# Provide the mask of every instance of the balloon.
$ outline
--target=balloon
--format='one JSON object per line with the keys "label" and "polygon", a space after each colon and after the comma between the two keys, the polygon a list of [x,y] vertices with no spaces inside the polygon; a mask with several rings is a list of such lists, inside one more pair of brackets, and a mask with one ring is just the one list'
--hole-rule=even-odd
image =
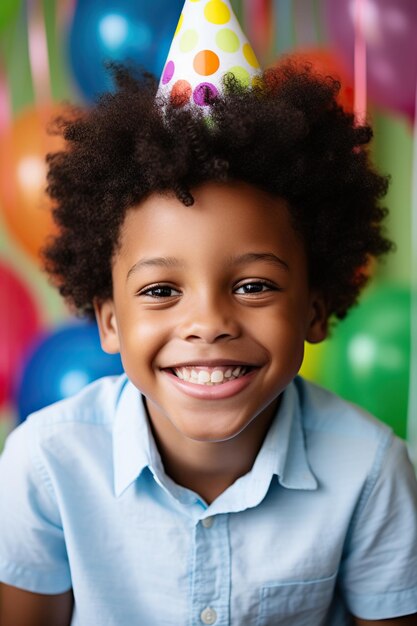
{"label": "balloon", "polygon": [[152,0],[152,2],[141,2],[129,0],[112,0],[92,2],[87,0],[78,0],[69,33],[69,56],[71,68],[76,81],[82,93],[87,100],[95,100],[99,94],[112,88],[110,78],[103,64],[108,61],[124,62],[131,61],[160,77],[181,12],[184,0]]}
{"label": "balloon", "polygon": [[[417,40],[415,34],[417,30],[417,4],[415,0],[362,0],[363,13],[362,30],[367,48],[367,72],[369,96],[377,103],[392,110],[404,113],[413,118],[415,107],[415,94],[417,78]],[[353,75],[353,54],[355,34],[354,21],[354,12],[355,2],[351,0],[325,0],[325,13],[330,38],[335,48],[342,55]]]}
{"label": "balloon", "polygon": [[1,300],[0,313],[0,408],[12,398],[13,381],[16,373],[22,363],[24,354],[31,342],[41,329],[41,321],[38,309],[30,293],[24,284],[11,268],[0,262],[0,296]]}
{"label": "balloon", "polygon": [[63,325],[51,333],[45,335],[32,348],[31,352],[28,356],[16,388],[16,402],[20,421],[24,421],[29,414],[54,402],[68,397],[79,391],[87,384],[103,376],[120,374],[123,370],[119,355],[110,355],[103,352],[101,348],[97,327],[95,323],[70,322]]}
{"label": "balloon", "polygon": [[315,71],[324,76],[331,76],[337,79],[341,84],[341,88],[338,97],[338,102],[347,112],[352,113],[354,108],[354,89],[348,71],[342,58],[336,52],[323,48],[307,48],[305,49],[297,49],[293,57],[303,63],[311,63]]}
{"label": "balloon", "polygon": [[17,14],[19,10],[21,4],[21,0],[1,0],[0,5],[0,31],[4,29],[14,18]]}
{"label": "balloon", "polygon": [[299,374],[305,378],[313,382],[319,382],[320,378],[320,373],[322,368],[323,358],[323,354],[325,350],[325,343],[323,342],[316,344],[311,344],[306,341],[305,348],[304,359]]}
{"label": "balloon", "polygon": [[319,382],[343,397],[363,407],[393,428],[398,435],[406,438],[410,351],[410,312],[411,300],[410,291],[404,287],[392,284],[387,284],[370,289],[364,296],[361,302],[333,332],[334,336],[324,344],[326,348],[322,355],[321,368]]}
{"label": "balloon", "polygon": [[59,150],[62,146],[62,138],[47,134],[47,127],[53,117],[58,115],[59,109],[51,107],[29,108],[17,117],[0,139],[0,207],[3,211],[6,224],[18,243],[35,259],[39,261],[39,251],[48,236],[53,230],[49,199],[45,196],[46,179],[46,168],[45,157],[47,153]]}

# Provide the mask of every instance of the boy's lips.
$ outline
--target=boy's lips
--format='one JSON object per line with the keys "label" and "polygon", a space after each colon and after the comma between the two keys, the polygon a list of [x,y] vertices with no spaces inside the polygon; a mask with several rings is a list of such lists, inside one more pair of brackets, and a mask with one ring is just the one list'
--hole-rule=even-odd
{"label": "boy's lips", "polygon": [[201,361],[190,363],[177,364],[167,368],[162,368],[162,371],[166,373],[171,381],[182,391],[189,395],[202,399],[217,399],[226,398],[234,395],[246,387],[250,383],[259,367],[261,366],[234,361],[229,361],[219,361],[201,362]]}

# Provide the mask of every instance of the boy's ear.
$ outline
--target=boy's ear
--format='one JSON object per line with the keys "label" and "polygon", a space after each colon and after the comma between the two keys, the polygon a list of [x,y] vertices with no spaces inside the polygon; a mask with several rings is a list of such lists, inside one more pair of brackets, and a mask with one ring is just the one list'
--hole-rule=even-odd
{"label": "boy's ear", "polygon": [[311,306],[311,317],[305,340],[312,344],[321,342],[327,337],[328,331],[328,318],[327,309],[323,297],[318,294],[313,294]]}
{"label": "boy's ear", "polygon": [[100,340],[102,348],[106,353],[115,354],[120,352],[119,338],[116,318],[114,310],[114,304],[112,298],[101,302],[97,301],[94,302],[94,309],[99,332]]}

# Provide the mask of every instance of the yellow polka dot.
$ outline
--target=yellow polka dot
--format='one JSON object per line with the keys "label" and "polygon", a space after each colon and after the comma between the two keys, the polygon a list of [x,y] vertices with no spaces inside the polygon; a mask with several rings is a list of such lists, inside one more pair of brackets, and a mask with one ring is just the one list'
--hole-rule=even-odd
{"label": "yellow polka dot", "polygon": [[247,61],[251,66],[255,68],[259,68],[260,66],[255,54],[252,48],[249,43],[245,43],[243,47],[243,52],[245,57]]}
{"label": "yellow polka dot", "polygon": [[182,52],[188,52],[195,48],[198,42],[198,34],[196,30],[192,29],[185,31],[181,38],[179,47]]}
{"label": "yellow polka dot", "polygon": [[223,51],[233,53],[237,51],[240,46],[240,41],[238,36],[233,30],[226,28],[219,30],[216,36],[216,42],[219,48]]}
{"label": "yellow polka dot", "polygon": [[210,0],[207,4],[204,10],[204,14],[207,20],[212,23],[222,25],[220,24],[225,24],[230,20],[231,14],[229,9],[227,5],[221,0]]}
{"label": "yellow polka dot", "polygon": [[174,36],[175,37],[177,36],[181,28],[183,23],[184,17],[183,13],[181,13],[179,20]]}
{"label": "yellow polka dot", "polygon": [[241,84],[245,86],[250,86],[251,82],[251,77],[248,71],[244,68],[240,66],[234,66],[228,70],[228,73],[232,73]]}

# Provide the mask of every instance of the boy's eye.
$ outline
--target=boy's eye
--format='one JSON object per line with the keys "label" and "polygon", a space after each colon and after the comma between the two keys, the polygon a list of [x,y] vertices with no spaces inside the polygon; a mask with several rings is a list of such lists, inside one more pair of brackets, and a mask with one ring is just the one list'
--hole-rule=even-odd
{"label": "boy's eye", "polygon": [[268,282],[264,281],[252,281],[243,284],[236,288],[235,293],[242,295],[247,295],[263,293],[269,291],[277,291],[278,287]]}
{"label": "boy's eye", "polygon": [[163,298],[169,298],[179,296],[180,292],[172,287],[168,285],[154,285],[144,289],[139,292],[139,295],[144,296],[149,296],[156,299]]}

